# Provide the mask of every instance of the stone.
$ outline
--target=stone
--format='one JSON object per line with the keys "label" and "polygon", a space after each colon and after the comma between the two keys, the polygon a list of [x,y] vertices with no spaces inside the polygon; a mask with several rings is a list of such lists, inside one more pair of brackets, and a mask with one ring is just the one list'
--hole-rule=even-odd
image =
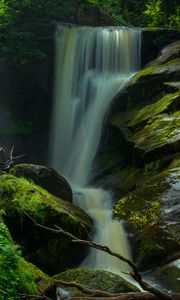
{"label": "stone", "polygon": [[180,281],[180,269],[179,260],[173,262],[168,264],[161,267],[159,267],[149,273],[148,272],[147,278],[153,279],[153,283],[154,283],[162,288],[165,288],[167,291],[180,292],[179,279]]}
{"label": "stone", "polygon": [[53,169],[49,167],[40,165],[24,163],[25,164],[18,164],[15,166],[10,170],[10,174],[12,174],[18,177],[25,177],[25,178],[33,180],[37,185],[39,185],[48,191],[52,194],[65,200],[72,201],[72,191],[70,186],[66,179],[61,175],[59,174]]}
{"label": "stone", "polygon": [[[105,291],[111,293],[124,293],[138,290],[136,286],[135,286],[118,275],[107,271],[101,270],[93,270],[85,268],[78,268],[76,269],[70,269],[64,272],[54,276],[53,279],[58,280],[58,279],[69,282],[75,282],[81,284],[87,288],[89,289]],[[83,293],[78,290],[79,289],[73,288],[68,288],[64,286],[64,288],[70,292],[72,296],[83,296]],[[63,284],[61,284],[61,287],[63,287]]]}
{"label": "stone", "polygon": [[23,254],[26,259],[34,264],[48,274],[55,274],[76,263],[84,257],[85,253],[85,248],[82,246],[74,245],[70,239],[61,234],[56,234],[53,232],[36,226],[34,222],[28,217],[30,216],[42,225],[52,228],[56,225],[61,227],[66,231],[70,232],[80,238],[84,239],[88,239],[93,227],[92,221],[84,212],[84,211],[67,201],[52,195],[42,188],[24,178],[19,178],[10,174],[0,175],[0,209],[4,210],[6,214],[4,218],[13,238],[22,248]]}

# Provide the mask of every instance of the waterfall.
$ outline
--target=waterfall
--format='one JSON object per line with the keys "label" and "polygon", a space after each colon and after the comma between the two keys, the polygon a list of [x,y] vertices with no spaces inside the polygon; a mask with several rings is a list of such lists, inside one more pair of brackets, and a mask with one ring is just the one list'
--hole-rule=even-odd
{"label": "waterfall", "polygon": [[[51,150],[50,165],[65,176],[72,186],[74,197],[74,203],[86,211],[92,218],[96,227],[96,231],[94,240],[102,244],[110,247],[113,251],[118,252],[128,258],[132,258],[127,239],[120,223],[113,220],[111,209],[112,198],[110,193],[102,189],[88,186],[89,179],[92,172],[93,162],[97,152],[100,140],[106,114],[113,98],[123,88],[130,78],[140,67],[140,54],[141,32],[137,29],[117,28],[113,27],[109,28],[79,27],[71,26],[70,27],[59,25],[56,30],[55,45],[56,50],[55,67],[54,102],[51,131]],[[82,265],[97,269],[103,269],[118,273],[124,270],[129,272],[129,268],[115,258],[106,253],[91,249]]]}

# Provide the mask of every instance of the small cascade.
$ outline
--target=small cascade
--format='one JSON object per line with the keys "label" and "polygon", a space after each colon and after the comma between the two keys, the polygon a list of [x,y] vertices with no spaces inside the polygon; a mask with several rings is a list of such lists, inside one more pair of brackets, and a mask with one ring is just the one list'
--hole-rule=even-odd
{"label": "small cascade", "polygon": [[[141,32],[137,29],[117,28],[69,27],[58,25],[56,33],[56,45],[54,103],[51,132],[51,155],[50,160],[51,166],[64,175],[71,184],[74,195],[74,203],[86,211],[93,218],[96,229],[94,241],[110,247],[112,251],[117,252],[131,259],[131,255],[127,239],[120,223],[113,220],[111,209],[112,198],[110,193],[100,188],[89,187],[89,179],[92,175],[92,170],[94,159],[97,153],[104,124],[105,117],[111,102],[115,96],[127,83],[130,78],[140,67]],[[93,249],[92,248],[82,265],[97,269],[105,269],[120,274],[122,270],[128,272],[129,267],[106,253]]]}

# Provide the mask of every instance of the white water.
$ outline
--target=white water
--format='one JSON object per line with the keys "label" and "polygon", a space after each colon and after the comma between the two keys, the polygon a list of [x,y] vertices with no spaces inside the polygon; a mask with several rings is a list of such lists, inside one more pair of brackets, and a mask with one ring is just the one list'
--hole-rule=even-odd
{"label": "white water", "polygon": [[[58,26],[56,34],[56,57],[55,76],[54,105],[52,121],[51,148],[51,165],[58,171],[67,178],[73,188],[74,196],[74,203],[81,207],[93,218],[96,228],[96,232],[94,240],[102,244],[110,247],[113,251],[121,254],[130,259],[131,255],[127,239],[120,223],[116,221],[113,221],[111,209],[111,194],[99,188],[88,187],[88,181],[91,174],[94,159],[99,145],[105,117],[111,102],[117,92],[121,90],[128,81],[131,76],[140,68],[140,30],[109,28],[75,27],[70,27]],[[103,269],[118,273],[122,271],[129,271],[129,267],[106,253],[91,249],[87,257],[82,265],[97,269]]]}

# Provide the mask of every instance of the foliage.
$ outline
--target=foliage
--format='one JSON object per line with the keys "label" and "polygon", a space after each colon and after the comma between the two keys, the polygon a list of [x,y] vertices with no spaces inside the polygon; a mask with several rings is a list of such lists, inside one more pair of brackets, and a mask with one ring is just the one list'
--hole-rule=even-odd
{"label": "foliage", "polygon": [[21,257],[21,252],[18,246],[14,245],[11,240],[10,235],[7,228],[5,224],[0,223],[0,300],[11,300],[20,299],[20,296],[17,295],[21,293],[32,294],[37,294],[37,289],[36,285],[33,281],[31,272],[28,267],[28,263]]}
{"label": "foliage", "polygon": [[157,223],[158,223],[160,214],[161,206],[159,201],[154,201],[142,212],[138,212],[131,215],[129,219],[131,224],[133,224],[138,230],[143,231],[147,228]]}
{"label": "foliage", "polygon": [[149,0],[146,4],[146,9],[143,13],[148,16],[147,24],[148,26],[155,27],[159,26],[159,27],[163,26],[172,28],[173,27],[178,28],[176,29],[180,28],[180,5],[174,0]]}
{"label": "foliage", "polygon": [[162,1],[160,0],[148,0],[150,1],[146,4],[146,8],[147,8],[144,12],[148,17],[149,15],[149,21],[148,26],[154,27],[156,26],[160,26],[163,22],[163,16],[162,5]]}
{"label": "foliage", "polygon": [[129,26],[163,26],[176,27],[178,28],[180,21],[179,13],[180,7],[177,0],[145,0],[147,1],[141,0],[107,0],[109,1],[101,0],[61,0],[52,0],[0,0],[0,55],[6,58],[8,62],[10,62],[16,65],[20,65],[44,59],[47,55],[48,44],[52,42],[52,27],[51,25],[53,20],[67,22],[73,22],[73,18],[77,13],[81,13],[85,8],[87,12],[89,7],[101,8],[108,12],[113,17],[114,21],[113,25],[121,25],[125,24]]}
{"label": "foliage", "polygon": [[[129,197],[125,197],[119,200],[118,202],[113,209],[113,212],[116,218],[121,219],[128,219],[129,224],[130,224],[136,229],[139,231],[143,231],[147,228],[153,225],[158,223],[159,221],[160,216],[161,208],[160,202],[158,201],[147,202],[145,207],[136,205],[136,202],[138,202],[138,199],[130,195]],[[131,209],[131,208],[135,206],[137,210]]]}

